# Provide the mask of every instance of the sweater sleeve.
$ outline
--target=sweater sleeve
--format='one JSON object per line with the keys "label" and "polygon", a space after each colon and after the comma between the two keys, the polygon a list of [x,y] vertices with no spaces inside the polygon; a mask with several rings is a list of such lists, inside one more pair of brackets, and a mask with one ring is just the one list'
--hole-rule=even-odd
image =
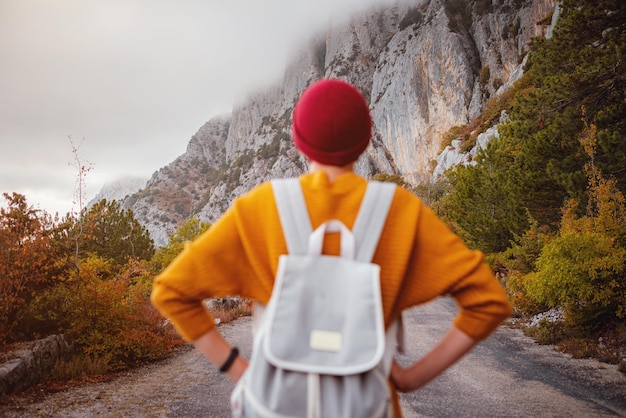
{"label": "sweater sleeve", "polygon": [[469,249],[460,238],[449,229],[430,209],[422,205],[418,219],[415,244],[411,263],[408,293],[425,295],[431,299],[441,295],[448,295],[454,298],[460,309],[454,323],[459,329],[475,340],[485,339],[511,314],[512,309],[506,293],[486,263],[482,252]]}
{"label": "sweater sleeve", "polygon": [[192,341],[198,338],[215,327],[214,320],[203,303],[205,299],[243,294],[242,288],[246,278],[254,277],[247,259],[240,256],[243,252],[241,242],[236,225],[234,210],[231,209],[202,235],[193,242],[186,244],[185,248],[166,269],[155,278],[151,296],[152,303],[163,315],[170,320],[185,340]]}

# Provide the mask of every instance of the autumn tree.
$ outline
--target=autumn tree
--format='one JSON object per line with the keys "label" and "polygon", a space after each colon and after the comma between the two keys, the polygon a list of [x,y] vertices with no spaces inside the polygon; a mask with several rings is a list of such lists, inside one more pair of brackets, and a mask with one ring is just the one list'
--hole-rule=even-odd
{"label": "autumn tree", "polygon": [[[132,211],[123,209],[118,202],[101,201],[88,209],[55,218],[29,205],[24,196],[15,193],[3,195],[8,204],[0,208],[0,344],[31,340],[58,333],[68,334],[76,346],[75,366],[68,366],[65,370],[83,370],[83,365],[97,364],[99,373],[135,365],[144,360],[163,356],[182,340],[165,327],[162,318],[150,303],[149,296],[153,274],[149,261],[154,253],[154,246],[147,231],[134,217]],[[84,165],[79,165],[79,184],[86,172]],[[79,160],[74,146],[77,164]]]}
{"label": "autumn tree", "polygon": [[38,316],[55,318],[59,331],[70,336],[76,345],[78,357],[85,356],[97,361],[107,370],[116,370],[137,364],[142,361],[162,357],[174,346],[181,343],[180,339],[172,333],[168,333],[163,325],[163,319],[150,303],[146,290],[147,280],[138,279],[152,276],[145,261],[132,260],[124,266],[117,265],[114,261],[93,254],[81,260],[81,270],[72,269],[67,276],[60,280],[40,298]]}
{"label": "autumn tree", "polygon": [[587,193],[588,201],[585,216],[579,216],[578,204],[576,200],[570,200],[564,208],[560,229],[557,236],[544,245],[536,262],[536,271],[527,276],[526,288],[530,297],[551,307],[556,306],[565,307],[571,323],[591,329],[606,325],[619,318],[623,320],[626,315],[626,200],[621,191],[617,188],[615,179],[604,177],[596,165],[595,151],[597,144],[597,131],[595,125],[585,126],[581,139],[581,144],[588,156],[589,162],[585,165],[588,181]]}
{"label": "autumn tree", "polygon": [[0,209],[0,343],[20,339],[28,326],[24,326],[25,316],[35,294],[44,291],[50,284],[58,267],[52,256],[50,239],[48,234],[51,222],[49,216],[34,208],[27,203],[25,196],[17,193],[3,193],[7,206]]}

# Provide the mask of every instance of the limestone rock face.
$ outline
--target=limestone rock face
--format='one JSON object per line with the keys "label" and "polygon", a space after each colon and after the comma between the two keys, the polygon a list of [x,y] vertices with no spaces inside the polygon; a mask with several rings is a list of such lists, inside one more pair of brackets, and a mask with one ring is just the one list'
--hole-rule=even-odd
{"label": "limestone rock face", "polygon": [[372,142],[357,164],[357,171],[366,177],[381,172],[400,175],[413,184],[430,180],[437,162],[444,134],[452,127],[466,124],[480,113],[486,101],[520,75],[522,59],[533,36],[545,36],[555,4],[554,0],[449,1],[438,0],[400,0],[395,4],[361,13],[347,23],[331,27],[305,45],[286,68],[281,83],[250,95],[248,99],[234,107],[230,116],[211,119],[191,139],[186,153],[154,174],[144,189],[125,199],[124,203],[149,230],[157,246],[166,244],[168,235],[189,216],[197,216],[204,221],[215,221],[231,204],[233,199],[262,182],[274,177],[296,176],[306,170],[306,162],[291,144],[291,112],[301,92],[315,80],[325,77],[340,78],[355,84],[369,101],[374,127]]}
{"label": "limestone rock face", "polygon": [[143,189],[123,200],[124,207],[132,209],[136,218],[147,228],[156,245],[163,245],[167,243],[168,237],[178,225],[206,204],[207,196],[210,196],[218,178],[220,167],[225,164],[225,141],[230,127],[230,116],[223,116],[212,119],[206,123],[193,135],[188,144],[186,152],[169,165],[154,173]]}
{"label": "limestone rock face", "polygon": [[104,185],[97,195],[92,200],[88,202],[87,207],[89,208],[101,200],[106,199],[107,201],[120,200],[124,199],[125,197],[135,193],[144,187],[147,181],[147,178],[135,177],[125,177]]}
{"label": "limestone rock face", "polygon": [[445,147],[443,151],[436,157],[436,164],[431,179],[436,181],[442,176],[447,169],[460,165],[468,165],[475,164],[475,157],[480,150],[485,148],[492,138],[497,138],[499,134],[498,129],[499,125],[508,121],[506,113],[503,110],[499,123],[489,128],[477,136],[475,145],[468,150],[463,150],[462,141],[458,139],[452,141],[451,145]]}

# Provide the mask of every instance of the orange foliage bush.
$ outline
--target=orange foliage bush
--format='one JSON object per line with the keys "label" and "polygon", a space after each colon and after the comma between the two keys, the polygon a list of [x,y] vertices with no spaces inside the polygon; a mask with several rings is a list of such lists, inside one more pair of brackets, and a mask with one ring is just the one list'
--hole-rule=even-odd
{"label": "orange foliage bush", "polygon": [[148,296],[148,280],[150,273],[145,264],[138,261],[131,261],[121,273],[111,275],[114,267],[110,261],[92,255],[81,263],[80,270],[73,273],[49,293],[50,303],[59,306],[59,311],[54,314],[60,316],[61,329],[72,337],[81,353],[96,358],[104,359],[112,371],[164,356],[175,346],[181,343],[181,340],[165,329],[163,320],[151,305]]}
{"label": "orange foliage bush", "polygon": [[[182,342],[152,306],[149,299],[153,270],[145,257],[126,257],[121,260],[93,251],[84,253],[79,250],[86,236],[79,228],[81,220],[69,215],[61,221],[52,218],[47,214],[28,205],[24,196],[14,193],[4,195],[8,205],[0,210],[0,346],[15,342],[32,340],[59,333],[66,334],[74,343],[77,350],[76,357],[77,364],[91,364],[95,370],[117,370],[166,355]],[[124,213],[126,224],[133,224],[132,213]]]}
{"label": "orange foliage bush", "polygon": [[52,258],[51,242],[48,230],[50,219],[27,204],[24,196],[15,193],[11,195],[4,193],[8,206],[0,209],[0,345],[18,340],[21,335],[17,335],[25,318],[27,309],[35,294],[44,290],[50,283],[56,270],[55,262]]}

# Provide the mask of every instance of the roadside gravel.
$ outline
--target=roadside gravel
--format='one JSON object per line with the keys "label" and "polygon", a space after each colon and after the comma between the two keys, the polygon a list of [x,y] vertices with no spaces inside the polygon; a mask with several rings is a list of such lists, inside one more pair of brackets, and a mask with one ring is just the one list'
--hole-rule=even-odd
{"label": "roadside gravel", "polygon": [[[228,378],[218,373],[202,355],[189,344],[172,357],[121,374],[110,381],[83,385],[59,392],[46,394],[31,393],[26,396],[12,395],[8,403],[4,400],[0,406],[0,417],[66,417],[70,418],[105,417],[229,417],[229,394],[233,386]],[[249,356],[251,337],[249,333],[251,319],[248,317],[220,326],[220,330],[227,340],[239,347],[245,356]]]}
{"label": "roadside gravel", "polygon": [[[10,399],[0,403],[0,417],[6,418],[27,417],[57,417],[78,418],[101,417],[165,417],[176,418],[191,417],[230,418],[229,397],[234,385],[228,378],[218,373],[199,352],[189,344],[179,350],[177,354],[167,359],[119,375],[111,381],[81,385],[60,392],[47,394],[31,393],[26,396],[13,394]],[[251,317],[244,317],[230,323],[220,325],[219,330],[230,343],[237,346],[246,358],[250,357],[252,339],[251,332]],[[408,408],[405,418],[414,418],[418,416]]]}

